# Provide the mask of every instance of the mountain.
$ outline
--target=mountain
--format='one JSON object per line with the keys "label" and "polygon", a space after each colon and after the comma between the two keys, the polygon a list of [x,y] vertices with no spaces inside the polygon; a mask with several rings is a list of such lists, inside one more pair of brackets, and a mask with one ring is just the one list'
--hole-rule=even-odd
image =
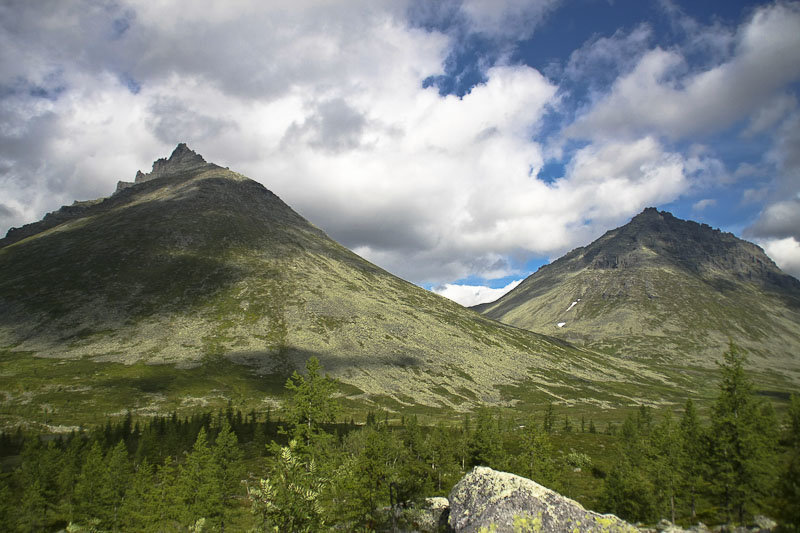
{"label": "mountain", "polygon": [[506,403],[522,399],[581,398],[585,402],[608,405],[656,396],[654,384],[670,387],[674,382],[633,362],[575,348],[562,341],[500,324],[387,273],[335,242],[256,181],[208,162],[181,143],[169,158],[156,161],[150,174],[137,173],[134,182],[121,182],[111,197],[61,208],[40,221],[11,231],[0,242],[0,394],[5,394],[4,415],[71,412],[75,421],[87,407],[107,412],[132,406],[143,413],[228,400],[258,405],[310,356],[317,356],[325,369],[340,379],[347,398],[395,408],[401,405],[466,408],[481,402]]}
{"label": "mountain", "polygon": [[800,380],[800,281],[782,272],[758,246],[705,225],[679,219],[667,212],[647,208],[625,225],[610,231],[586,247],[578,248],[540,269],[499,300],[475,308],[484,315],[514,326],[553,335],[589,348],[640,360],[663,361],[711,368],[730,341],[748,350],[753,366],[773,375],[775,379],[787,378],[797,384]]}

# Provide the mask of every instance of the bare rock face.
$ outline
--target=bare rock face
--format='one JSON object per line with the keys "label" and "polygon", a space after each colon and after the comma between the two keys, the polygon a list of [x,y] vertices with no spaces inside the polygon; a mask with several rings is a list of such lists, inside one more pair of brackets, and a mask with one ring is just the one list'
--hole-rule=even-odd
{"label": "bare rock face", "polygon": [[484,467],[476,467],[457,483],[449,495],[450,507],[449,525],[458,533],[476,533],[482,530],[499,533],[520,531],[557,532],[569,531],[574,533],[593,532],[638,532],[636,528],[613,515],[603,515],[584,509],[580,504],[526,478]]}
{"label": "bare rock face", "polygon": [[179,143],[168,159],[160,158],[154,162],[150,173],[145,174],[140,171],[137,172],[135,179],[136,184],[158,178],[199,169],[211,165],[205,161],[203,157],[187,147],[186,143]]}
{"label": "bare rock face", "polygon": [[116,194],[122,190],[129,188],[135,185],[135,183],[133,182],[122,181],[118,181],[114,194]]}

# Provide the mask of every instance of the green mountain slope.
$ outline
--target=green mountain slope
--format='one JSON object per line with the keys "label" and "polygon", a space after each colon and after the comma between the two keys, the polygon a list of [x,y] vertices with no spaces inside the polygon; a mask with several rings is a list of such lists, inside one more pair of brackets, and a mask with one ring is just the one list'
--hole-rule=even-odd
{"label": "green mountain slope", "polygon": [[755,245],[704,225],[678,219],[667,213],[648,208],[624,226],[610,231],[588,246],[576,249],[550,264],[544,266],[499,300],[475,308],[485,315],[508,324],[560,337],[589,348],[658,364],[659,360],[712,368],[730,340],[749,350],[753,367],[800,384],[800,281],[784,273]]}
{"label": "green mountain slope", "polygon": [[[270,375],[277,384],[312,355],[319,356],[324,368],[345,383],[343,390],[353,399],[395,407],[404,404],[465,409],[481,402],[505,403],[520,399],[554,398],[598,405],[626,404],[637,398],[660,399],[660,388],[675,387],[674,379],[634,362],[579,349],[555,339],[503,325],[389,274],[336,243],[257,182],[208,162],[181,144],[168,160],[157,160],[150,175],[138,174],[135,184],[121,183],[112,197],[64,208],[36,223],[11,231],[0,243],[0,393],[5,395],[6,414],[66,409],[70,401],[76,418],[82,401],[108,411],[131,405],[143,411],[166,408],[165,395],[177,402],[199,403],[265,393]],[[196,376],[193,387],[185,381],[188,375]],[[249,379],[257,384],[252,390],[243,384]]]}

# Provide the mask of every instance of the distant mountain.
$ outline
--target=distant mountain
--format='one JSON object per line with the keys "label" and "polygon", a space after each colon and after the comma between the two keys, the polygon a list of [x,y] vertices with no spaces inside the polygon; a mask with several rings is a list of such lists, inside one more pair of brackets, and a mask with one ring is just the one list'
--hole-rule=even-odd
{"label": "distant mountain", "polygon": [[[564,399],[579,396],[585,401],[610,405],[652,395],[651,383],[670,383],[670,379],[636,364],[573,347],[559,340],[503,325],[389,274],[338,244],[260,184],[230,170],[211,164],[181,143],[168,159],[157,160],[149,174],[138,173],[133,183],[121,181],[112,197],[68,206],[46,216],[42,221],[9,231],[0,244],[0,369],[0,377],[16,375],[23,357],[126,363],[147,362],[149,367],[130,366],[130,372],[148,372],[147,381],[130,379],[134,393],[156,401],[166,379],[154,374],[152,364],[191,369],[221,358],[260,375],[284,375],[315,354],[325,369],[342,380],[350,397],[384,401],[384,405],[416,404],[453,407],[514,401],[522,390],[527,397]],[[75,383],[91,386],[103,373],[90,367],[65,386],[56,376],[42,386],[35,367],[25,367],[32,383],[40,383],[42,408],[75,398]],[[15,390],[6,392],[20,407],[31,405],[31,389],[24,390],[19,377],[10,379]],[[113,391],[115,381],[106,372],[104,390]],[[227,376],[213,376],[224,385]]]}
{"label": "distant mountain", "polygon": [[668,213],[648,207],[624,226],[610,231],[586,247],[578,248],[539,270],[497,301],[475,307],[484,315],[514,326],[553,335],[606,353],[649,360],[670,360],[674,363],[712,366],[731,340],[751,352],[752,365],[800,383],[800,281],[782,272],[758,246],[705,225],[679,219]]}

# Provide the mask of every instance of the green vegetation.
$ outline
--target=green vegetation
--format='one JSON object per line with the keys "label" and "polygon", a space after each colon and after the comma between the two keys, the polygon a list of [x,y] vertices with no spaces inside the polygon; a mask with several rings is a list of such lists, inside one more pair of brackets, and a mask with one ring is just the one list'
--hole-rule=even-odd
{"label": "green vegetation", "polygon": [[[692,520],[700,517],[703,521],[747,524],[754,514],[773,511],[785,512],[795,505],[787,503],[793,489],[791,483],[780,486],[775,464],[780,461],[778,425],[771,405],[756,398],[752,391],[752,383],[743,371],[744,357],[732,343],[720,366],[721,376],[718,394],[709,424],[705,427],[700,424],[692,402],[687,401],[681,420],[677,425],[668,411],[657,424],[648,409],[642,407],[636,415],[629,416],[622,425],[619,446],[622,453],[606,478],[605,503],[608,509],[628,519],[650,522],[664,516]],[[786,451],[791,460],[793,453],[790,445]]]}
{"label": "green vegetation", "polygon": [[[26,422],[68,427],[96,421],[131,410],[138,415],[218,407],[230,399],[241,410],[262,409],[264,397],[279,401],[285,378],[314,356],[341,382],[342,406],[355,412],[386,407],[394,420],[409,410],[425,418],[472,410],[486,403],[531,409],[550,401],[579,408],[572,420],[576,428],[581,415],[639,405],[680,405],[685,390],[699,396],[715,369],[707,352],[699,351],[696,329],[729,321],[732,337],[741,327],[757,336],[764,349],[753,352],[755,366],[767,369],[756,376],[757,386],[772,393],[788,393],[799,379],[793,358],[770,364],[769,348],[790,346],[783,331],[794,317],[772,321],[756,288],[706,301],[701,295],[715,285],[694,279],[690,284],[662,264],[608,284],[592,276],[554,276],[551,285],[560,287],[552,311],[561,313],[586,290],[597,290],[607,298],[583,298],[569,313],[607,317],[597,322],[603,341],[568,337],[577,344],[503,325],[389,274],[339,245],[256,182],[211,164],[190,170],[180,169],[130,187],[104,200],[27,229],[24,237],[0,245],[0,299],[5,303],[0,330],[0,410],[6,427]],[[630,332],[641,308],[651,309],[648,318],[672,327],[675,317],[687,316],[686,328],[655,333]],[[635,303],[635,314],[605,315],[626,293]],[[662,356],[677,346],[692,356],[675,361]],[[549,334],[576,332],[572,317],[563,331],[554,329],[557,317],[551,317]]]}
{"label": "green vegetation", "polygon": [[271,399],[276,402],[284,396],[285,372],[262,375],[247,367],[218,356],[207,357],[198,365],[191,368],[180,368],[167,364],[152,365],[141,362],[130,365],[119,363],[97,362],[86,359],[65,360],[36,358],[27,355],[0,351],[0,392],[4,397],[0,405],[0,430],[22,425],[43,429],[68,430],[81,426],[105,423],[108,418],[121,418],[127,410],[143,417],[174,411],[183,416],[202,410],[224,408],[229,401],[244,411],[265,409],[265,400]]}
{"label": "green vegetation", "polygon": [[72,524],[72,530],[123,531],[251,530],[264,531],[318,531],[333,528],[368,531],[408,527],[417,518],[423,497],[445,494],[471,466],[483,465],[529,477],[583,503],[587,508],[613,512],[629,520],[654,522],[663,517],[682,523],[746,522],[756,513],[766,513],[796,525],[797,466],[800,448],[800,398],[792,397],[785,430],[781,430],[766,404],[756,399],[742,370],[743,356],[732,346],[720,367],[720,385],[710,422],[703,424],[689,400],[677,422],[668,409],[657,419],[651,408],[641,407],[623,420],[598,431],[593,419],[567,428],[560,420],[580,420],[570,409],[547,404],[521,421],[511,411],[488,407],[450,422],[425,427],[412,415],[391,423],[387,412],[369,412],[362,426],[347,420],[334,422],[338,412],[335,382],[323,374],[318,361],[310,358],[304,374],[295,373],[285,384],[288,397],[282,419],[273,419],[272,410],[244,414],[230,406],[213,414],[156,416],[146,421],[127,416],[91,430],[45,439],[19,431],[0,434],[0,451],[6,467],[0,478],[0,522],[7,531],[54,531]]}

